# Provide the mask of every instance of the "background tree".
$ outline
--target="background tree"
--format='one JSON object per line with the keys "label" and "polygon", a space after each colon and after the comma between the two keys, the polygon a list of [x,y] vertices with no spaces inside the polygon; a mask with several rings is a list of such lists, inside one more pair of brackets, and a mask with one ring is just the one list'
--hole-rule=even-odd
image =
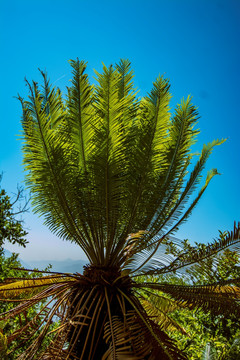
{"label": "background tree", "polygon": [[[159,314],[164,314],[163,305],[178,304],[190,308],[198,307],[216,313],[239,314],[239,287],[236,279],[201,286],[149,281],[150,277],[181,272],[195,263],[213,256],[226,247],[240,242],[240,226],[235,226],[233,231],[214,243],[202,248],[191,249],[177,256],[165,253],[166,241],[189,216],[214,176],[218,174],[216,169],[211,170],[198,194],[192,196],[200,181],[205,164],[214,147],[224,142],[217,140],[204,146],[194,165],[191,149],[198,133],[195,129],[198,114],[189,97],[176,107],[174,115],[170,115],[169,106],[171,96],[169,81],[160,75],[154,83],[152,91],[142,99],[136,98],[133,82],[133,74],[128,61],[122,60],[116,66],[104,67],[102,74],[96,72],[97,86],[91,85],[85,72],[86,63],[72,60],[73,78],[65,100],[60,90],[50,86],[46,75],[42,73],[44,81],[42,90],[35,82],[29,85],[29,98],[26,102],[19,96],[23,109],[23,140],[24,164],[27,171],[27,184],[31,190],[33,207],[37,213],[44,217],[45,224],[61,238],[77,243],[84,251],[89,261],[82,274],[53,274],[40,279],[17,281],[4,285],[0,289],[2,297],[16,298],[21,295],[27,297],[15,309],[1,318],[5,319],[17,316],[44,299],[48,299],[49,308],[46,317],[41,309],[38,316],[43,316],[39,337],[35,338],[36,328],[30,329],[35,322],[34,318],[16,333],[25,340],[28,333],[29,345],[17,359],[124,359],[185,359],[186,357],[167,334],[166,316],[161,320]],[[52,334],[51,323],[57,315],[61,321],[48,348],[41,350],[42,341]],[[134,278],[143,276],[143,281],[137,282]]]}
{"label": "background tree", "polygon": [[[25,247],[27,242],[25,238],[27,232],[23,228],[22,223],[23,222],[17,219],[17,215],[23,214],[27,207],[27,202],[25,201],[23,206],[19,205],[19,201],[23,200],[23,189],[18,189],[15,199],[11,201],[10,197],[6,194],[5,190],[0,187],[0,281],[3,282],[10,277],[14,278],[18,276],[27,276],[26,272],[20,274],[20,272],[16,270],[11,270],[8,268],[12,266],[17,268],[21,268],[21,263],[17,260],[18,256],[17,254],[13,254],[9,257],[5,257],[5,255],[3,247],[5,242],[15,243]],[[15,331],[19,325],[17,320],[12,320],[9,323],[1,322],[0,327],[0,342],[2,346],[1,356],[2,360],[6,357],[7,341],[6,335],[9,335],[11,331]],[[12,303],[0,302],[0,311],[4,312],[14,307]],[[16,207],[18,204],[18,209],[14,211],[14,206]],[[0,184],[1,182],[2,176],[0,176]],[[3,328],[5,334],[3,336]]]}
{"label": "background tree", "polygon": [[[25,247],[28,242],[25,237],[27,234],[23,227],[23,221],[20,217],[27,211],[28,203],[24,194],[23,188],[18,188],[17,193],[13,196],[13,200],[9,197],[4,189],[0,188],[0,283],[10,282],[14,279],[20,279],[43,276],[41,272],[34,271],[34,273],[30,273],[24,269],[16,253],[10,254],[10,256],[6,256],[3,246],[9,242],[10,243]],[[28,311],[18,317],[9,319],[8,321],[0,321],[0,358],[3,360],[8,360],[15,359],[21,352],[17,349],[11,354],[6,355],[8,344],[7,338],[11,339],[11,345],[16,347],[20,344],[17,337],[11,338],[12,334],[20,327],[25,325],[31,319],[37,316],[39,309],[43,307],[44,301],[41,302],[41,303],[28,309]],[[10,311],[16,306],[16,303],[11,301],[0,301],[0,312],[3,313]],[[44,270],[48,272],[49,268]],[[36,320],[39,322],[40,319]]]}
{"label": "background tree", "polygon": [[[23,214],[27,209],[28,202],[25,198],[23,194],[23,189],[19,187],[17,193],[15,196],[14,200],[11,201],[10,197],[6,193],[4,189],[3,190],[0,185],[0,249],[2,249],[4,244],[6,241],[13,244],[17,243],[18,245],[26,247],[27,241],[24,237],[28,234],[23,228],[21,219],[17,219],[17,215]],[[0,184],[1,182],[2,176],[0,176]],[[24,200],[24,204],[22,205],[22,200]]]}

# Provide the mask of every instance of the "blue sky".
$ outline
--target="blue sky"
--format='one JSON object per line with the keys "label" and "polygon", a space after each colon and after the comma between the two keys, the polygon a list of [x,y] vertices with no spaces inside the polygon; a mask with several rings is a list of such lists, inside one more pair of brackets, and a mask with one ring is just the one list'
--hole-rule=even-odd
{"label": "blue sky", "polygon": [[[239,134],[240,130],[239,108],[240,52],[239,42],[240,36],[240,0],[234,0],[128,0],[115,1],[111,0],[91,1],[76,0],[8,1],[0,0],[1,85],[0,90],[1,111],[0,128],[0,169],[4,174],[2,185],[10,194],[16,190],[17,184],[23,184],[24,175],[22,167],[21,144],[17,137],[21,128],[20,124],[21,110],[20,105],[14,97],[19,93],[22,97],[27,97],[27,89],[24,83],[24,77],[30,80],[40,80],[38,69],[46,69],[52,83],[64,90],[71,76],[68,60],[78,58],[88,61],[88,74],[93,77],[93,68],[101,72],[102,62],[108,65],[115,63],[121,58],[129,58],[135,71],[135,86],[140,89],[139,95],[143,96],[151,89],[152,83],[159,74],[164,74],[171,80],[173,97],[172,108],[190,93],[193,97],[193,102],[198,108],[201,117],[198,124],[201,131],[195,150],[201,152],[202,145],[217,138],[228,138],[227,142],[215,150],[207,164],[206,169],[217,168],[222,175],[214,178],[208,189],[189,220],[179,231],[178,236],[200,242],[208,242],[218,235],[218,229],[224,230],[232,228],[234,220],[240,220],[240,192],[239,188],[240,168],[239,164],[240,156]],[[24,216],[26,226],[29,230],[29,243],[26,249],[7,245],[8,250],[19,252],[23,259],[47,259],[82,258],[82,252],[76,246],[55,238],[42,224],[42,220],[30,213]]]}

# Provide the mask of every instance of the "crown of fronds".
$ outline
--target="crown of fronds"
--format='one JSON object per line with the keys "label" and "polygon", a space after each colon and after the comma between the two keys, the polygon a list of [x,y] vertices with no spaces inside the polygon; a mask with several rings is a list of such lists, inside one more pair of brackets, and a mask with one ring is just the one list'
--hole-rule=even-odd
{"label": "crown of fronds", "polygon": [[103,67],[103,74],[96,73],[97,86],[91,85],[86,72],[86,62],[70,60],[73,71],[73,78],[65,99],[59,89],[51,87],[45,73],[42,72],[44,84],[41,90],[36,83],[28,84],[30,93],[28,102],[21,99],[23,110],[23,140],[24,165],[27,172],[27,184],[31,190],[34,210],[44,217],[45,223],[51,230],[64,239],[72,241],[80,245],[92,264],[106,266],[122,266],[128,256],[146,249],[154,251],[165,237],[177,230],[181,223],[187,219],[213,176],[217,174],[217,169],[210,170],[205,183],[190,205],[188,201],[200,180],[202,171],[213,147],[223,142],[218,140],[204,146],[201,154],[190,174],[188,168],[192,161],[191,147],[198,132],[195,128],[198,114],[189,97],[178,105],[173,115],[170,114],[169,103],[171,98],[169,81],[160,75],[153,84],[153,88],[149,94],[140,100],[136,96],[129,60],[121,60],[117,66]]}

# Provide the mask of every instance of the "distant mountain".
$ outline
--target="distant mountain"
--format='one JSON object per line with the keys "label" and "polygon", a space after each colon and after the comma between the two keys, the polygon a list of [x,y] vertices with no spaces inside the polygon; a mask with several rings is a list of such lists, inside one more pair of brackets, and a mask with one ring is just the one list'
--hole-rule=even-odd
{"label": "distant mountain", "polygon": [[[29,269],[37,268],[39,270],[45,270],[51,263],[52,267],[50,270],[58,272],[73,273],[77,272],[82,273],[83,271],[83,266],[86,265],[87,261],[82,259],[78,260],[67,259],[63,260],[35,260],[37,261],[31,260],[27,261],[27,263],[19,258],[18,259],[24,268]],[[4,249],[4,253],[5,257],[9,257],[13,254],[8,250]]]}
{"label": "distant mountain", "polygon": [[[13,253],[6,249],[3,249],[4,256],[6,257],[10,257],[12,254]],[[22,259],[18,257],[18,259],[17,259],[21,264],[24,268],[27,268],[29,265],[22,260]]]}
{"label": "distant mountain", "polygon": [[27,265],[31,268],[38,268],[39,270],[43,270],[47,268],[51,263],[52,267],[50,271],[62,272],[69,273],[75,273],[77,272],[82,273],[83,271],[83,266],[87,264],[87,261],[82,259],[78,260],[67,259],[65,260],[58,260],[60,261],[54,260],[41,260],[33,261],[29,260]]}
{"label": "distant mountain", "polygon": [[[77,272],[82,274],[83,272],[83,266],[87,264],[87,260],[81,260],[83,259],[75,260],[71,259],[59,260],[28,260],[27,263],[19,259],[19,260],[23,266],[27,269],[32,269],[36,268],[39,270],[45,270],[51,263],[52,267],[50,270],[57,272],[70,273],[75,273]],[[161,254],[163,249],[165,250],[166,246],[163,246],[155,255],[156,258]],[[174,237],[171,236],[168,238],[174,242],[179,242],[180,240]],[[5,256],[9,257],[10,255],[11,257],[11,252],[7,250],[4,250]]]}
{"label": "distant mountain", "polygon": [[5,257],[10,257],[12,254],[9,250],[3,249],[3,254],[4,252]]}

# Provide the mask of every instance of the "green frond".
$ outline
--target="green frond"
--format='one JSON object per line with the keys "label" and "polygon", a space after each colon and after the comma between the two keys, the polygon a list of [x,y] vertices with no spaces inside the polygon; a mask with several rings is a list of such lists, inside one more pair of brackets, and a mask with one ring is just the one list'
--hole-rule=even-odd
{"label": "green frond", "polygon": [[[214,146],[222,144],[226,140],[215,140],[213,142],[203,146],[202,152],[200,157],[189,177],[187,182],[179,197],[174,206],[168,214],[164,208],[163,210],[165,217],[164,221],[161,225],[164,228],[167,224],[171,224],[174,220],[179,218],[180,215],[189,199],[196,187],[199,183],[202,177],[201,173],[203,170],[207,160],[212,152]],[[208,173],[206,181],[204,186],[200,193],[202,194],[195,199],[194,204],[196,204],[205,190],[214,175],[218,174],[215,168]],[[182,218],[178,224],[178,227],[182,221],[187,219],[194,207],[190,206],[189,209]],[[176,228],[174,227],[169,233],[173,231]],[[184,170],[183,175],[186,169],[182,169]],[[161,224],[157,224],[158,227]],[[187,163],[188,166],[188,160]]]}
{"label": "green frond", "polygon": [[[199,192],[197,197],[193,201],[185,211],[182,217],[180,210],[178,206],[174,207],[174,208],[170,214],[170,218],[165,221],[171,221],[171,216],[176,220],[178,220],[164,235],[160,236],[153,233],[155,232],[150,232],[152,236],[152,241],[148,244],[142,244],[141,248],[143,248],[140,253],[144,261],[136,268],[135,268],[134,272],[144,271],[145,274],[152,274],[152,272],[157,273],[155,270],[151,271],[151,270],[148,271],[144,270],[144,266],[148,263],[148,269],[150,266],[154,267],[154,262],[161,263],[158,258],[156,261],[153,257],[156,253],[156,252],[160,250],[161,244],[165,239],[168,239],[168,236],[172,234],[174,231],[178,230],[179,226],[190,216],[193,210],[202,196],[211,180],[215,175],[219,175],[217,169],[213,169],[208,172],[207,177],[204,184]],[[140,257],[138,252],[135,256],[137,262],[139,263]],[[147,248],[152,249],[153,247],[153,251],[146,251]],[[149,265],[149,263],[153,263],[153,265]],[[163,226],[166,226],[165,222]],[[131,260],[127,263],[131,263]],[[174,215],[175,211],[177,214]],[[159,264],[156,266],[159,267]],[[239,242],[239,240],[236,241]],[[159,254],[158,257],[159,259]]]}
{"label": "green frond", "polygon": [[183,306],[187,307],[191,309],[196,308],[200,308],[206,311],[210,311],[215,314],[219,314],[223,313],[228,314],[234,314],[239,315],[240,311],[239,298],[240,300],[240,288],[236,286],[224,285],[222,286],[217,284],[209,285],[198,286],[190,285],[173,285],[165,283],[143,283],[141,284],[137,284],[135,288],[142,288],[158,290],[163,292],[169,295]]}
{"label": "green frond", "polygon": [[190,215],[205,191],[211,180],[215,175],[219,175],[217,169],[213,169],[209,171],[206,178],[205,183],[202,187],[197,196],[190,205],[181,217],[180,216],[179,208],[178,211],[178,215],[177,217],[175,213],[175,219],[177,219],[180,217],[180,218],[174,225],[166,234],[165,236],[167,236],[177,231],[180,225],[187,220]]}
{"label": "green frond", "polygon": [[[169,107],[170,96],[169,89],[169,82],[160,76],[154,84],[154,87],[148,98],[143,99],[139,104],[139,108],[130,139],[134,140],[133,147],[130,146],[130,151],[131,161],[126,179],[127,183],[127,202],[126,206],[129,214],[126,220],[127,223],[124,236],[125,240],[130,232],[136,232],[139,230],[146,229],[145,224],[150,221],[153,215],[153,208],[151,204],[151,200],[150,193],[156,195],[156,192],[153,192],[157,186],[156,181],[160,165],[164,166],[165,162],[164,157],[164,144],[166,141],[168,125],[170,120]],[[115,249],[119,252],[119,246]]]}
{"label": "green frond", "polygon": [[181,271],[194,264],[198,263],[203,260],[217,255],[220,252],[228,248],[233,249],[231,250],[239,251],[240,247],[240,223],[236,224],[236,222],[232,231],[225,234],[225,236],[221,236],[212,243],[206,245],[204,244],[199,248],[192,246],[189,250],[174,257],[170,256],[170,261],[167,261],[167,257],[163,254],[163,256],[168,264],[165,266],[158,266],[151,270],[143,272],[146,275],[158,275],[162,274],[175,273]]}
{"label": "green frond", "polygon": [[195,108],[191,103],[189,97],[186,102],[183,100],[181,105],[178,106],[169,131],[169,139],[165,152],[166,150],[167,165],[162,173],[159,173],[163,176],[159,180],[158,186],[161,190],[157,199],[158,207],[157,211],[150,226],[150,231],[154,234],[159,231],[156,229],[167,227],[169,219],[169,213],[173,212],[173,208],[178,209],[180,204],[177,205],[176,199],[180,197],[182,187],[187,168],[189,164],[190,148],[194,141],[194,137],[197,135],[198,131],[193,129],[196,123],[198,115]]}
{"label": "green frond", "polygon": [[118,95],[119,99],[125,98],[126,99],[128,97],[135,100],[134,98],[135,94],[134,84],[132,80],[133,80],[134,75],[132,74],[134,73],[132,69],[131,68],[131,64],[129,60],[125,59],[120,59],[119,63],[115,66],[120,76],[119,78],[118,85],[118,90],[119,94]]}
{"label": "green frond", "polygon": [[94,104],[99,125],[99,133],[95,143],[96,151],[96,159],[93,165],[93,182],[96,188],[96,193],[98,204],[102,207],[97,209],[101,218],[104,234],[104,238],[101,239],[103,246],[106,247],[106,257],[109,262],[109,255],[115,243],[117,234],[121,231],[122,222],[121,221],[121,205],[126,195],[124,191],[123,180],[126,170],[126,134],[125,136],[126,123],[122,121],[122,107],[125,100],[119,100],[117,85],[119,81],[119,73],[111,67],[108,69],[104,66],[104,74],[98,74],[98,79],[99,85],[96,89],[96,100]]}
{"label": "green frond", "polygon": [[77,165],[80,172],[87,172],[87,163],[90,156],[93,145],[94,132],[92,128],[94,124],[94,116],[91,105],[93,98],[93,86],[89,82],[87,74],[85,74],[86,66],[86,62],[77,60],[69,60],[73,70],[72,86],[68,88],[68,95],[67,104],[68,110],[67,117],[70,135],[77,158]]}
{"label": "green frond", "polygon": [[[74,164],[71,158],[71,145],[68,140],[65,121],[64,112],[60,111],[63,106],[57,93],[50,93],[47,104],[42,109],[42,97],[35,83],[30,89],[32,102],[26,102],[23,104],[24,110],[23,125],[24,133],[24,160],[25,168],[28,172],[27,177],[27,185],[31,186],[34,210],[40,214],[45,215],[45,223],[55,232],[60,236],[80,244],[84,249],[89,248],[84,238],[89,238],[89,234],[83,223],[80,229],[76,219],[81,221],[83,216],[78,218],[77,215],[70,206],[74,201],[75,198],[72,189],[72,179],[69,175],[75,171]],[[48,121],[50,117],[53,121]],[[48,104],[48,111],[46,109]]]}
{"label": "green frond", "polygon": [[179,305],[174,301],[161,294],[155,293],[150,292],[145,290],[144,293],[140,295],[139,299],[144,308],[151,319],[160,326],[161,329],[165,331],[178,331],[187,336],[187,334],[184,328],[179,325],[176,321],[171,318],[171,312],[179,308]]}
{"label": "green frond", "polygon": [[[142,206],[148,213],[142,228],[148,230],[145,241],[139,246],[138,251],[150,246],[155,242],[160,243],[164,233],[163,231],[171,226],[172,222],[172,215],[175,214],[176,220],[184,210],[183,205],[183,199],[190,195],[191,188],[188,183],[187,189],[180,200],[183,183],[187,168],[189,164],[190,154],[190,147],[193,143],[193,139],[198,132],[193,129],[197,119],[197,114],[195,109],[191,104],[189,97],[186,102],[183,101],[181,106],[178,107],[170,129],[169,136],[167,136],[167,131],[162,141],[157,141],[163,146],[165,138],[165,146],[161,149],[162,163],[158,168],[156,180],[151,179],[151,189],[148,190],[144,184],[144,190],[146,190],[147,199],[147,203]],[[156,103],[153,96],[156,95],[156,91],[153,91],[151,95],[152,103]],[[161,235],[156,242],[155,235]],[[201,169],[199,167],[198,172],[195,176],[198,176]],[[170,126],[167,122],[165,130]],[[152,207],[153,202],[156,206]],[[157,249],[157,244],[155,248]]]}

